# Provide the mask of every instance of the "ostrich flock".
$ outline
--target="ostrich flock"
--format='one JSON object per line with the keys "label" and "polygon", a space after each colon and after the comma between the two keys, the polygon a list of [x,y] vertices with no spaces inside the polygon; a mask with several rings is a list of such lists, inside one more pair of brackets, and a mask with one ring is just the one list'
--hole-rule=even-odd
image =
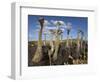
{"label": "ostrich flock", "polygon": [[[62,40],[63,36],[62,37],[63,31],[64,30],[60,28],[61,23],[60,21],[56,21],[56,29],[49,29],[49,31],[50,32],[44,32],[43,30],[45,27],[45,20],[42,16],[38,21],[40,25],[40,28],[38,32],[38,41],[33,41],[35,42],[31,41],[31,43],[29,40],[28,45],[28,66],[41,66],[58,65],[68,65],[73,64],[71,65],[78,64],[87,64],[88,58],[88,53],[87,55],[88,50],[87,48],[88,46],[86,38],[83,31],[79,28],[78,30],[77,28],[77,37],[76,39],[72,39],[70,33],[72,27],[71,23],[68,23],[66,29],[67,31],[66,35],[66,39],[64,40]],[[49,33],[52,35],[52,36],[48,42],[46,39],[46,35]],[[43,41],[42,35],[44,35],[44,39]]]}

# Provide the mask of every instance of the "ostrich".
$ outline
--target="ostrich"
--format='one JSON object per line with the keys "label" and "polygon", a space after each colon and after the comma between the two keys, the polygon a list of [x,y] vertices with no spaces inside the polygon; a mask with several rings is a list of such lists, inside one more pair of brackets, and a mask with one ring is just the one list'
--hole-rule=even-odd
{"label": "ostrich", "polygon": [[80,40],[81,45],[80,46],[82,50],[83,39],[84,35],[84,32],[81,30],[80,29],[81,38],[80,36],[81,42]]}
{"label": "ostrich", "polygon": [[84,55],[83,54],[84,57],[83,58],[85,64],[86,54],[86,50],[85,52],[86,46],[86,36],[84,36],[84,46],[83,44]]}
{"label": "ostrich", "polygon": [[69,21],[66,26],[67,32],[67,36],[66,47],[65,51],[66,53],[66,59],[64,59],[68,62],[64,62],[64,64],[69,63],[67,64],[72,64],[72,61],[73,57],[71,55],[71,51],[70,50],[71,46],[69,46],[69,35],[72,28],[72,25]]}
{"label": "ostrich", "polygon": [[63,38],[63,35],[64,29],[60,29],[62,30],[59,30],[59,34],[61,42],[62,42]]}
{"label": "ostrich", "polygon": [[80,43],[80,47],[81,55],[80,53],[81,63],[84,63],[83,59],[84,61],[84,54],[83,50],[84,52],[83,48],[84,50],[83,43],[84,33],[81,29],[81,36],[80,40],[81,38]]}
{"label": "ostrich", "polygon": [[76,64],[80,63],[79,62],[79,58],[81,54],[80,51],[82,47],[82,44],[83,32],[80,28],[78,28],[77,37],[77,49],[76,60]]}
{"label": "ostrich", "polygon": [[49,58],[50,66],[52,64],[52,60],[51,56],[53,55],[55,48],[53,38],[55,34],[55,31],[53,29],[49,29],[49,30],[51,34],[50,46],[51,48],[49,51]]}
{"label": "ostrich", "polygon": [[33,62],[37,63],[41,61],[43,55],[42,52],[42,32],[44,25],[44,18],[40,18],[39,21],[41,27],[40,27],[38,40],[38,44],[37,49],[33,58],[32,57],[32,62]]}
{"label": "ostrich", "polygon": [[57,59],[58,52],[60,43],[60,39],[59,35],[61,34],[60,31],[61,28],[59,27],[63,25],[61,21],[56,21],[55,24],[56,28],[55,33],[55,51],[53,57],[53,61],[56,61]]}
{"label": "ostrich", "polygon": [[44,46],[46,46],[46,39],[48,38],[46,38],[49,33],[48,32],[47,27],[49,24],[50,23],[46,20],[44,20],[44,26],[43,30],[44,40]]}
{"label": "ostrich", "polygon": [[66,46],[69,47],[69,36],[72,26],[72,25],[69,21],[66,26],[67,32],[67,41]]}
{"label": "ostrich", "polygon": [[84,60],[84,52],[82,52],[84,48],[83,47],[83,42],[84,32],[82,30],[78,30],[80,31],[80,51],[79,49],[80,53],[79,51],[80,55],[80,56],[82,62],[80,63],[84,63],[82,60],[83,58]]}
{"label": "ostrich", "polygon": [[[57,30],[57,29],[49,29],[49,30],[52,36],[51,35],[50,46],[51,46],[51,50],[49,51],[49,56],[50,58],[48,58],[54,61],[54,59],[53,58],[51,58],[52,55],[54,57],[55,54],[55,50],[57,50],[57,48],[59,49],[59,47],[58,47],[60,43],[60,35],[63,33],[64,30],[62,29]],[[55,37],[55,45],[54,45],[53,37]],[[58,50],[56,54],[56,58],[58,54]],[[58,40],[59,40],[59,43],[58,44],[56,44],[56,42],[58,42]],[[57,39],[59,37],[59,39]],[[56,45],[56,46],[55,45]],[[57,45],[58,45],[58,46]],[[57,47],[56,46],[57,46]]]}

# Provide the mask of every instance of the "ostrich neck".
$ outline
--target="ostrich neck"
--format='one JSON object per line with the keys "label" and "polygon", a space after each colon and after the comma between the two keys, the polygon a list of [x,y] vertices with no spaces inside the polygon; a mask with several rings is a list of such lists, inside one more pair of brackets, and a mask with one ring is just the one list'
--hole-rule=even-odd
{"label": "ostrich neck", "polygon": [[42,35],[43,25],[40,29],[39,34],[38,45],[40,48],[42,45]]}

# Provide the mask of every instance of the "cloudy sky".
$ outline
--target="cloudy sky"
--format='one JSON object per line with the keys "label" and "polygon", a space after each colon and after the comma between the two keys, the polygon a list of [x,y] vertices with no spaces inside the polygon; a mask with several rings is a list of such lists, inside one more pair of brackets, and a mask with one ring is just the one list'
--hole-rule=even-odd
{"label": "cloudy sky", "polygon": [[[47,30],[51,29],[55,29],[53,30],[57,29],[56,24],[58,20],[62,25],[60,27],[63,32],[63,39],[66,39],[67,32],[66,27],[69,27],[67,26],[71,27],[70,35],[72,38],[76,38],[77,36],[77,31],[79,27],[84,33],[87,38],[88,34],[87,31],[88,33],[88,18],[86,17],[75,17],[61,16],[41,16],[37,15],[39,16],[35,15],[28,15],[28,39],[29,41],[38,40],[38,33],[40,26],[38,21],[40,17],[43,17],[45,19],[44,28],[44,32],[49,33],[49,31]],[[47,37],[48,41],[50,38],[50,34],[48,34]],[[42,35],[43,41],[44,39],[44,35]]]}

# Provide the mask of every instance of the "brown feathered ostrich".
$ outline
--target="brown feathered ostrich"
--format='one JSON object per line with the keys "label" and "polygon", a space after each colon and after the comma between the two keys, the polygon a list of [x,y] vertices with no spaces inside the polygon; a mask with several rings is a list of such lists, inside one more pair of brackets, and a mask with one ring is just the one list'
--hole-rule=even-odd
{"label": "brown feathered ostrich", "polygon": [[72,25],[69,21],[66,26],[67,32],[67,40],[66,47],[69,47],[69,35],[72,28]]}
{"label": "brown feathered ostrich", "polygon": [[61,21],[56,21],[55,24],[56,27],[55,32],[55,51],[53,57],[53,61],[56,61],[57,59],[58,52],[59,50],[60,40],[60,36],[62,32],[61,33],[61,29],[60,26],[63,25]]}
{"label": "brown feathered ostrich", "polygon": [[76,60],[76,64],[82,63],[79,61],[81,54],[82,45],[83,37],[84,33],[83,32],[80,28],[78,28],[77,37],[77,47]]}
{"label": "brown feathered ostrich", "polygon": [[38,39],[38,44],[37,49],[33,58],[32,57],[32,62],[38,63],[39,62],[40,62],[43,56],[42,51],[42,33],[44,25],[44,18],[41,17],[39,20],[40,26],[39,34]]}

